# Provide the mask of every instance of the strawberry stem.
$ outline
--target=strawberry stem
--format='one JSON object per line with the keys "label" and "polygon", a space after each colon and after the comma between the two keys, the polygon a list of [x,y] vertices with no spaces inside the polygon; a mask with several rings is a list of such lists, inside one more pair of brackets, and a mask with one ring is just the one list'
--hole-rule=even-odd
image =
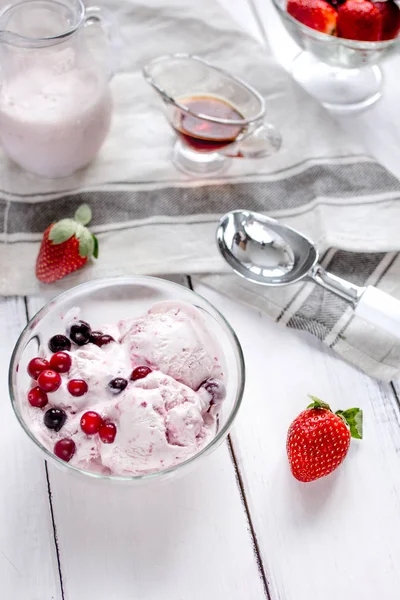
{"label": "strawberry stem", "polygon": [[323,409],[331,411],[330,406],[326,403],[319,399],[318,397],[311,395],[308,394],[308,396],[313,402],[306,407],[309,408],[316,408]]}

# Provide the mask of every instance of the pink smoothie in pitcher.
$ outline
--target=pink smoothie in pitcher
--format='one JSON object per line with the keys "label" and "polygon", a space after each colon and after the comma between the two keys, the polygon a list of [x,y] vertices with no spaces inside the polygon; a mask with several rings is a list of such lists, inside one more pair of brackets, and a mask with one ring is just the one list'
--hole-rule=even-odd
{"label": "pink smoothie in pitcher", "polygon": [[112,110],[112,102],[107,80],[94,70],[75,66],[65,68],[65,62],[61,65],[40,62],[18,71],[14,75],[6,78],[0,95],[0,141],[5,152],[17,163],[28,171],[49,178],[64,177],[85,166],[93,159],[101,146],[109,130]]}

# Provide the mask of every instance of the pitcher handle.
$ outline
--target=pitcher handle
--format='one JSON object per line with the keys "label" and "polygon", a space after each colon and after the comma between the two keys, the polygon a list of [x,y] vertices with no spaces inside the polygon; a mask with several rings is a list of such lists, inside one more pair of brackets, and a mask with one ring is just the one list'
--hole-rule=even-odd
{"label": "pitcher handle", "polygon": [[110,79],[118,71],[121,55],[122,39],[119,27],[117,21],[111,12],[103,7],[94,6],[90,6],[85,8],[85,17],[84,26],[87,27],[95,25],[99,25],[107,37],[110,49],[109,56],[109,63]]}
{"label": "pitcher handle", "polygon": [[261,158],[270,156],[276,153],[280,150],[282,143],[282,137],[278,129],[273,125],[265,121],[257,123],[253,130],[249,132],[246,136],[231,147],[225,154],[230,157],[253,158]]}

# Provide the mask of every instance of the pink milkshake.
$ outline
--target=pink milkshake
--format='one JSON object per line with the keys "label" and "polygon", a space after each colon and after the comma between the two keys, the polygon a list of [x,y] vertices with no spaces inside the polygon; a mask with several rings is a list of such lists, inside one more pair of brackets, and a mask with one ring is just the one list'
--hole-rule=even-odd
{"label": "pink milkshake", "polygon": [[6,78],[0,94],[0,141],[5,152],[17,163],[26,170],[44,177],[53,178],[67,176],[91,162],[100,148],[109,130],[112,110],[112,101],[106,77],[97,70],[78,63],[73,48],[67,48],[47,55],[36,60],[33,56],[26,68],[17,69]]}

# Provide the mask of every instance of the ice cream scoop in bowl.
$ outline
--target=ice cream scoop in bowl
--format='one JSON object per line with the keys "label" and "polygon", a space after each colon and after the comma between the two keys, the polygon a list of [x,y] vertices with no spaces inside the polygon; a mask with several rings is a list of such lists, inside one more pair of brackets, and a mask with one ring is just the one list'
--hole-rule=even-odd
{"label": "ice cream scoop in bowl", "polygon": [[184,472],[216,448],[226,437],[240,406],[244,388],[245,372],[242,350],[234,332],[219,312],[203,298],[189,289],[166,280],[148,277],[99,279],[76,287],[52,300],[35,315],[20,336],[11,359],[9,374],[9,388],[14,411],[25,432],[50,461],[65,470],[97,479],[126,482],[142,482],[166,480]]}
{"label": "ice cream scoop in bowl", "polygon": [[[324,0],[310,0],[308,6],[312,5],[318,18],[311,20],[302,13],[298,12],[296,4],[301,8],[305,0],[272,0],[287,31],[302,50],[292,63],[292,74],[296,80],[326,107],[339,113],[345,114],[364,109],[374,104],[382,95],[383,74],[379,63],[399,51],[400,41],[394,19],[400,28],[400,11],[393,0],[373,4],[368,0],[341,0],[329,2]],[[387,30],[377,7],[384,4],[393,10],[386,18],[391,30]],[[354,12],[360,10],[368,13],[369,8],[371,13],[366,18],[366,26],[362,31],[356,23],[360,22]],[[312,28],[313,23],[318,29]]]}

